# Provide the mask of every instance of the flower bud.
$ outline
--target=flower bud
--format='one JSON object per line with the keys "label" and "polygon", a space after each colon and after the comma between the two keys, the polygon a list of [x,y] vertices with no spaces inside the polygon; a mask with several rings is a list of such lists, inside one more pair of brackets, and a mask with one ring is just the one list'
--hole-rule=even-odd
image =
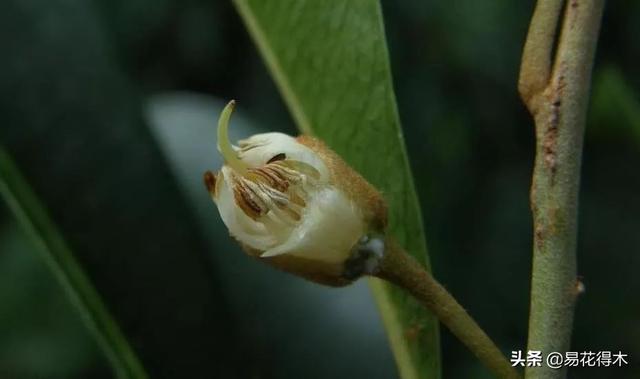
{"label": "flower bud", "polygon": [[379,192],[323,143],[317,139],[309,136],[292,137],[281,133],[258,134],[238,142],[238,147],[232,146],[228,139],[228,123],[234,104],[232,100],[222,112],[218,125],[218,149],[226,162],[216,175],[208,171],[204,175],[206,185],[230,234],[240,243],[248,254],[284,270],[320,283],[337,286],[348,284],[367,269],[367,260],[376,259],[369,254],[362,254],[362,244],[367,242],[370,234],[383,234],[386,224],[386,205]]}

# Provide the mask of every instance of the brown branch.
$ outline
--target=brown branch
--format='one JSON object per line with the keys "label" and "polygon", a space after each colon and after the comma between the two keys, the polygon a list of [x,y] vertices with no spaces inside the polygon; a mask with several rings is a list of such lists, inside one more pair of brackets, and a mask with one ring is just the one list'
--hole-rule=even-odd
{"label": "brown branch", "polygon": [[[539,0],[533,16],[524,50],[519,83],[519,89],[523,100],[532,114],[536,125],[536,155],[531,195],[534,229],[533,260],[528,350],[542,351],[543,355],[552,352],[565,352],[570,346],[575,300],[582,287],[576,276],[577,209],[583,139],[593,60],[600,24],[604,0]],[[566,375],[565,370],[553,370],[543,365],[539,367],[527,367],[526,378],[560,378]],[[552,58],[555,31],[564,7],[563,22],[558,40],[556,56]]]}
{"label": "brown branch", "polygon": [[522,378],[521,376],[505,357],[493,342],[448,291],[433,278],[418,262],[391,239],[387,239],[384,256],[379,264],[376,276],[386,280],[408,291],[438,317],[441,322],[462,342],[469,348],[471,352],[499,378],[512,379]]}
{"label": "brown branch", "polygon": [[535,102],[534,97],[541,94],[548,84],[552,63],[552,56],[553,48],[556,37],[557,26],[560,15],[562,9],[563,1],[539,1],[536,6],[531,22],[527,39],[525,43],[523,54],[518,87],[521,96],[525,103],[529,108],[531,112],[535,112]]}

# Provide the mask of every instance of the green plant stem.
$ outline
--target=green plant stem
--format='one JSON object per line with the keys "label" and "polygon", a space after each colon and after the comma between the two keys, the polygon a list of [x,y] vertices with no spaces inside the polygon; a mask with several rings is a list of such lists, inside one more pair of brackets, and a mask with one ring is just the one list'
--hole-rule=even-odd
{"label": "green plant stem", "polygon": [[37,244],[55,275],[79,310],[89,328],[94,334],[107,357],[111,361],[115,376],[119,378],[126,378],[145,379],[147,375],[137,356],[107,309],[99,295],[82,269],[44,209],[20,174],[7,153],[0,145],[0,192],[15,215],[30,236]]}
{"label": "green plant stem", "polygon": [[[539,0],[533,15],[523,54],[519,85],[520,94],[534,118],[536,129],[536,154],[531,193],[534,232],[532,276],[528,350],[542,351],[543,355],[553,352],[564,352],[569,349],[576,298],[583,288],[576,275],[577,208],[583,138],[594,54],[597,41],[604,0]],[[527,367],[525,374],[526,378],[558,378],[566,376],[566,370],[554,370],[543,364],[539,367]],[[561,19],[563,20],[554,57],[555,32]]]}
{"label": "green plant stem", "polygon": [[410,255],[403,250],[396,242],[388,238],[385,244],[386,246],[384,255],[380,262],[375,276],[388,281],[408,291],[425,306],[438,317],[441,322],[459,339],[499,378],[521,378],[520,374],[515,370],[499,349],[447,290],[435,280],[431,274]]}

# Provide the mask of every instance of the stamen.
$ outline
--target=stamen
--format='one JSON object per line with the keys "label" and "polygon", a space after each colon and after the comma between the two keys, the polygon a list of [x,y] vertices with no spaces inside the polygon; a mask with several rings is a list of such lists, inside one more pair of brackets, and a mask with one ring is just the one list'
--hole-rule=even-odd
{"label": "stamen", "polygon": [[283,160],[274,162],[285,166],[296,171],[316,180],[320,179],[320,172],[315,168],[309,164],[301,161],[295,160]]}
{"label": "stamen", "polygon": [[216,176],[210,171],[206,171],[203,177],[205,185],[207,189],[210,194],[215,195],[216,181]]}
{"label": "stamen", "polygon": [[248,166],[238,158],[229,140],[228,134],[229,120],[235,106],[235,101],[231,100],[224,108],[218,120],[217,139],[218,137],[217,146],[219,151],[230,168],[234,170],[238,174],[242,176],[246,175],[248,168]]}
{"label": "stamen", "polygon": [[278,169],[279,173],[283,175],[287,180],[294,184],[302,184],[302,186],[311,185],[315,185],[320,174],[315,168],[301,161],[287,160],[283,161],[277,161],[271,164],[271,166]]}
{"label": "stamen", "polygon": [[289,202],[285,194],[279,193],[275,190],[261,184],[257,184],[247,180],[244,184],[254,192],[265,204],[269,211],[265,213],[270,219],[279,223],[291,226],[295,226],[300,217],[297,213],[288,209]]}
{"label": "stamen", "polygon": [[292,193],[290,196],[290,201],[294,204],[302,208],[306,206],[306,203],[304,199],[296,193]]}
{"label": "stamen", "polygon": [[228,127],[229,119],[235,103],[231,101],[222,112],[218,125],[218,148],[232,172],[233,182],[233,192],[236,203],[245,214],[255,221],[261,223],[273,233],[285,230],[275,228],[276,225],[291,227],[298,225],[308,201],[310,194],[319,183],[321,175],[317,169],[308,163],[296,160],[288,159],[285,153],[280,153],[273,156],[267,163],[260,167],[250,167],[239,158],[245,151],[262,145],[262,141],[240,141],[240,150],[237,155],[228,139]]}
{"label": "stamen", "polygon": [[263,211],[263,207],[258,203],[260,201],[259,198],[255,198],[243,184],[241,181],[237,181],[233,189],[234,198],[236,203],[242,209],[244,213],[255,221],[260,217]]}
{"label": "stamen", "polygon": [[289,186],[288,181],[283,177],[278,175],[269,169],[268,165],[260,168],[256,169],[251,169],[250,172],[251,175],[250,178],[255,178],[256,180],[269,185],[270,186],[281,192],[286,192]]}

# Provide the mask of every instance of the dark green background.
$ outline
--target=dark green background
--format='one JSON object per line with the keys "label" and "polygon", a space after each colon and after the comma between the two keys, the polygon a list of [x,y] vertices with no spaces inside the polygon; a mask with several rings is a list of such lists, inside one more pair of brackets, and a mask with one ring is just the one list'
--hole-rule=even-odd
{"label": "dark green background", "polygon": [[[72,248],[94,252],[82,260],[108,299],[117,299],[116,315],[128,320],[124,328],[154,377],[328,378],[395,377],[393,361],[364,282],[343,290],[326,289],[283,275],[244,257],[229,239],[198,180],[203,168],[216,168],[214,137],[208,151],[201,135],[181,131],[179,125],[192,125],[191,132],[214,125],[221,102],[234,97],[240,103],[238,137],[266,129],[295,133],[295,126],[233,7],[227,1],[118,0],[4,0],[0,5],[0,138],[69,240]],[[434,273],[507,352],[526,348],[531,233],[528,193],[534,152],[533,125],[516,92],[519,60],[533,1],[383,1],[386,28],[400,113],[421,203]],[[607,3],[595,67],[591,106],[585,142],[577,268],[587,289],[577,306],[573,350],[621,350],[631,356],[626,369],[571,369],[570,378],[634,378],[640,376],[640,276],[640,106],[637,93],[640,86],[640,3],[630,0]],[[0,216],[0,378],[60,378],[111,377],[110,368],[30,242],[3,207]],[[443,330],[444,378],[484,377],[488,374],[456,340]]]}

